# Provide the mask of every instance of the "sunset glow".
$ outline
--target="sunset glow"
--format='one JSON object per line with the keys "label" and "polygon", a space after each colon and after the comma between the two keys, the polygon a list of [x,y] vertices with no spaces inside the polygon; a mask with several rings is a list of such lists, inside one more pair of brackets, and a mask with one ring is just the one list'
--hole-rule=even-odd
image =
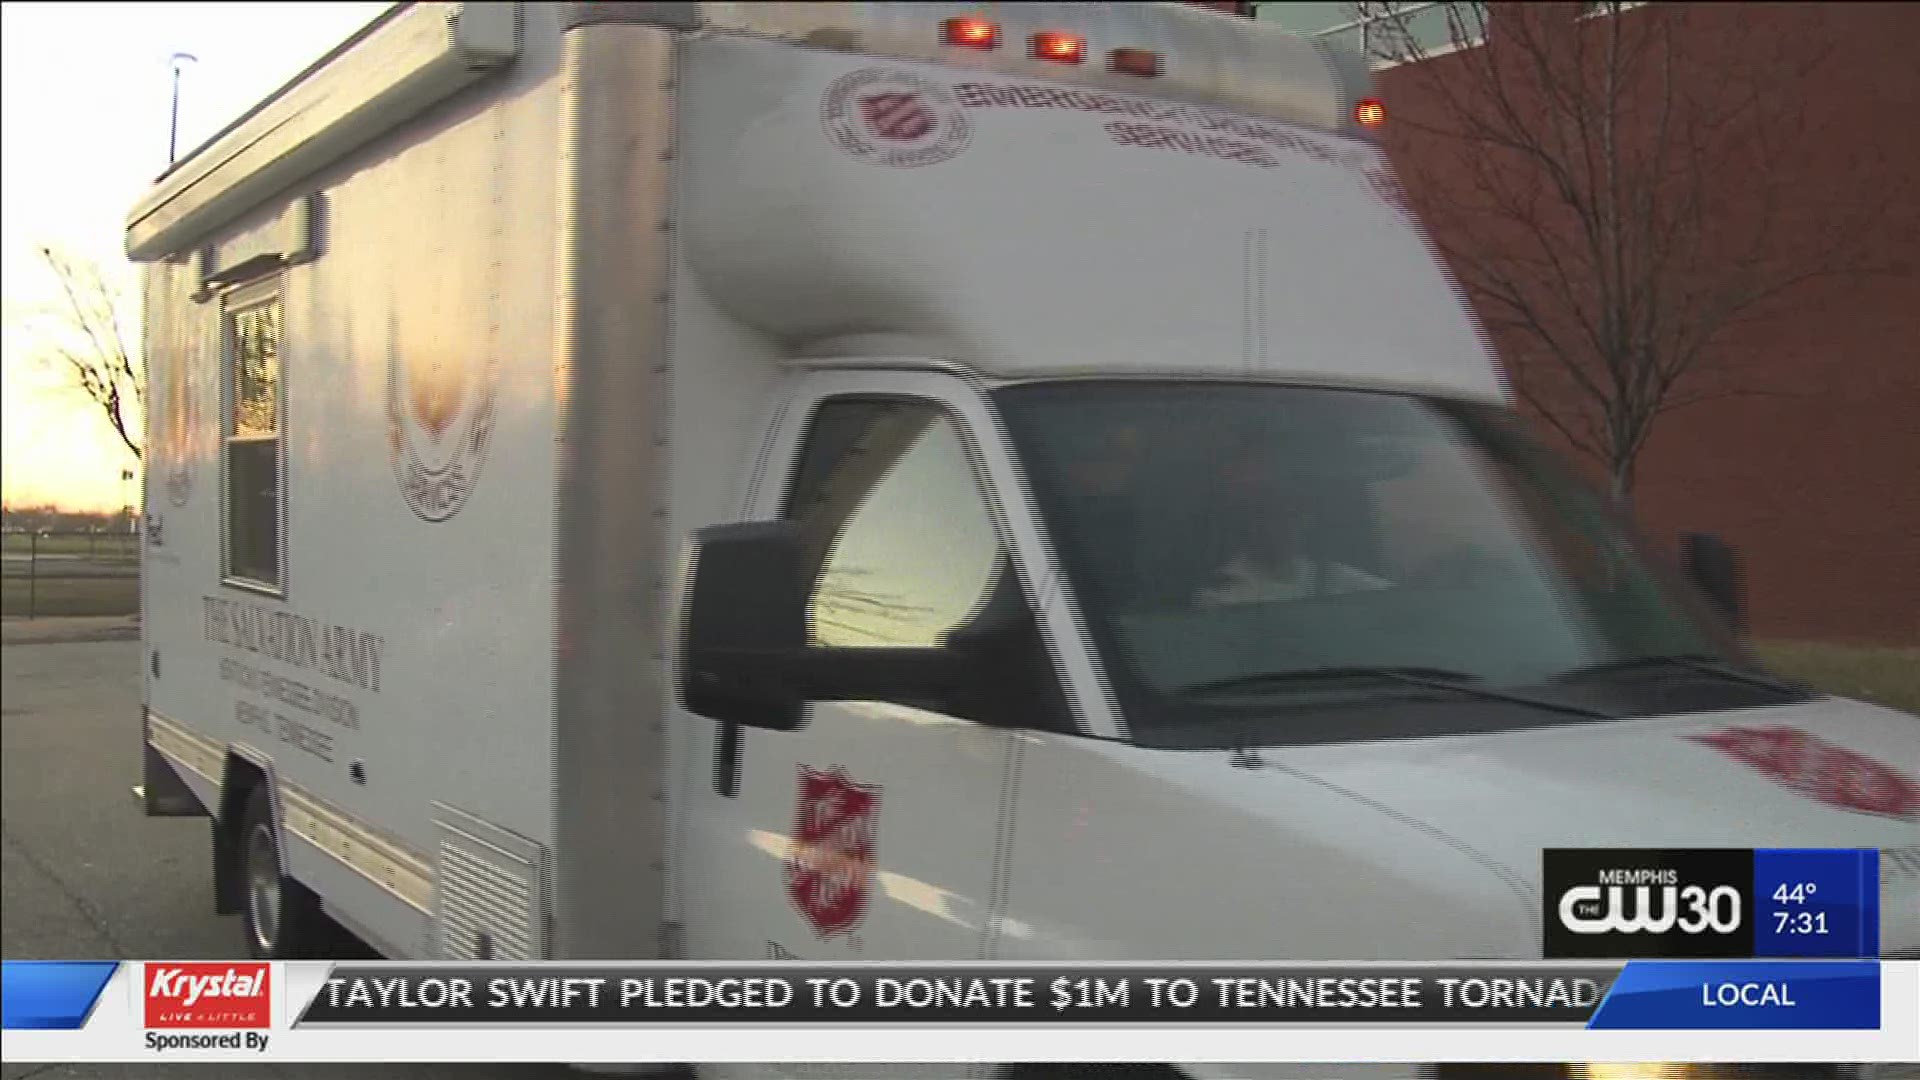
{"label": "sunset glow", "polygon": [[[38,253],[43,246],[97,264],[120,295],[119,311],[130,349],[137,355],[139,336],[138,272],[124,257],[121,230],[128,209],[166,165],[173,52],[191,52],[199,61],[182,69],[178,145],[182,156],[390,6],[383,3],[170,4],[8,5],[0,9],[0,295],[4,307],[0,340],[0,473],[8,506],[51,504],[78,510],[116,510],[138,499],[138,485],[122,480],[123,470],[139,468],[96,404],[83,393],[54,349],[65,333],[58,282]],[[138,410],[130,416],[138,440]]]}

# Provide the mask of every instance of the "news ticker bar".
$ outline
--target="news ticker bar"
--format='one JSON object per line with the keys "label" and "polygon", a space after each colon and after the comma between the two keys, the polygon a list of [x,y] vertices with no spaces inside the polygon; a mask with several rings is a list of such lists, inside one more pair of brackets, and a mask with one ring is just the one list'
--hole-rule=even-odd
{"label": "news ticker bar", "polygon": [[[1881,967],[1877,961],[1633,961],[1612,963],[1032,965],[1003,964],[867,965],[781,963],[473,964],[342,963],[330,966],[301,993],[283,985],[289,1028],[498,1026],[698,1026],[1193,1025],[1553,1025],[1626,1030],[1874,1030],[1881,1024]],[[150,1027],[260,1026],[273,991],[269,964],[145,964],[145,1015]],[[82,1028],[118,964],[6,962],[5,1028],[72,1030]]]}
{"label": "news ticker bar", "polygon": [[[1411,1063],[1619,1061],[1902,1062],[1920,1060],[1920,962],[1795,961],[1412,964],[689,964],[360,964],[203,962],[6,963],[0,1055],[10,1062],[219,1062],[356,1063],[536,1061],[577,1064],[803,1062],[840,1066],[869,1063],[1235,1061],[1237,1075],[1294,1076],[1289,1066],[1336,1061],[1376,1067],[1369,1077],[1418,1075]],[[909,980],[1017,980],[953,993],[959,1001],[935,1001]],[[1292,1004],[1258,1001],[1288,978],[1299,981]],[[1527,992],[1495,979],[1562,980],[1564,1004],[1547,983]],[[1384,981],[1403,980],[1393,996],[1418,1003],[1387,1004]],[[1160,1004],[1132,1000],[1159,979]],[[757,979],[758,1005],[744,1000],[748,978]],[[470,1003],[456,1004],[456,979]]]}
{"label": "news ticker bar", "polygon": [[1105,1024],[1128,1025],[1499,1023],[1582,1025],[1595,1028],[1876,1028],[1881,1014],[1878,963],[1804,961],[1781,963],[1645,963],[1416,967],[1402,965],[1047,967],[1023,966],[866,968],[744,965],[730,968],[600,966],[533,970],[339,966],[297,1020],[297,1025],[494,1024],[909,1024]]}

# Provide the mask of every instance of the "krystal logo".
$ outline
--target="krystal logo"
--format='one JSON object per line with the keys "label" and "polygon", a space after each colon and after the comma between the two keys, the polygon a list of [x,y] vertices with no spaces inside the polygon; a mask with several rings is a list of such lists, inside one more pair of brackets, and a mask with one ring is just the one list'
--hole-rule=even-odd
{"label": "krystal logo", "polygon": [[150,963],[146,965],[145,1018],[147,1028],[205,1028],[228,1029],[266,1028],[271,1026],[270,965],[264,963],[195,962],[191,963]]}
{"label": "krystal logo", "polygon": [[1852,811],[1899,818],[1920,817],[1920,784],[1889,766],[1796,729],[1782,726],[1730,728],[1687,737],[1729,755],[1774,781],[1828,805]]}

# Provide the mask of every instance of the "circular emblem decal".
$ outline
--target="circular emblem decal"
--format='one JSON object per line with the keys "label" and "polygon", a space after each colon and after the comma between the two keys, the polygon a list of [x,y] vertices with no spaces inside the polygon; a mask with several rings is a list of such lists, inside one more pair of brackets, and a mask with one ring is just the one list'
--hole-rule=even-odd
{"label": "circular emblem decal", "polygon": [[408,509],[427,522],[443,522],[458,513],[470,496],[485,460],[495,420],[498,365],[490,358],[478,361],[460,357],[406,355],[390,337],[387,404],[390,461]]}
{"label": "circular emblem decal", "polygon": [[1404,188],[1388,167],[1382,164],[1364,166],[1361,171],[1374,195],[1400,214],[1410,217],[1418,217]]}
{"label": "circular emblem decal", "polygon": [[829,87],[822,104],[822,121],[830,140],[846,154],[890,167],[919,167],[943,162],[963,150],[971,139],[972,125],[951,89],[909,73],[879,69],[865,69],[842,76]]}

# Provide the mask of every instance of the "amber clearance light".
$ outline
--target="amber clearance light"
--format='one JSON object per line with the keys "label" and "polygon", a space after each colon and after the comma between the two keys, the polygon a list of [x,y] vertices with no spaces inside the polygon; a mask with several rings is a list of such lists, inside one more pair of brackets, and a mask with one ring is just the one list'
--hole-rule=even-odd
{"label": "amber clearance light", "polygon": [[1387,118],[1384,106],[1379,100],[1370,98],[1359,101],[1354,107],[1354,119],[1361,127],[1374,128],[1382,126]]}
{"label": "amber clearance light", "polygon": [[1161,59],[1159,55],[1149,50],[1134,48],[1120,48],[1112,51],[1109,57],[1109,67],[1113,72],[1143,77],[1157,77],[1161,71]]}
{"label": "amber clearance light", "polygon": [[959,17],[945,20],[942,26],[943,39],[950,45],[985,50],[993,49],[999,44],[1000,36],[999,26],[991,22],[980,18]]}
{"label": "amber clearance light", "polygon": [[1086,53],[1086,42],[1083,37],[1060,31],[1043,31],[1033,35],[1030,40],[1032,56],[1039,59],[1060,63],[1078,64],[1084,61]]}

